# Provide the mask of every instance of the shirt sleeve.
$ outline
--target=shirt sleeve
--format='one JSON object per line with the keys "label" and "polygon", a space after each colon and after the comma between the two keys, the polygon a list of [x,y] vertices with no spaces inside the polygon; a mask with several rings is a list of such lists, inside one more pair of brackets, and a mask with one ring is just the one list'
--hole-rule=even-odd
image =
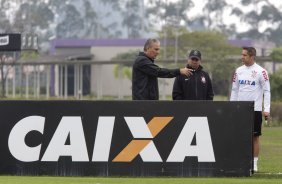
{"label": "shirt sleeve", "polygon": [[162,68],[152,62],[147,59],[143,59],[139,62],[138,63],[138,69],[147,74],[148,75],[163,78],[172,78],[177,76],[180,75],[180,69],[170,69]]}
{"label": "shirt sleeve", "polygon": [[264,98],[264,112],[268,112],[269,114],[270,110],[271,96],[270,89],[270,85],[269,78],[268,74],[266,70],[263,70],[262,72],[262,76],[260,81],[262,86]]}
{"label": "shirt sleeve", "polygon": [[233,76],[232,81],[232,86],[231,90],[230,101],[238,101],[239,84],[238,79],[237,70],[236,70]]}

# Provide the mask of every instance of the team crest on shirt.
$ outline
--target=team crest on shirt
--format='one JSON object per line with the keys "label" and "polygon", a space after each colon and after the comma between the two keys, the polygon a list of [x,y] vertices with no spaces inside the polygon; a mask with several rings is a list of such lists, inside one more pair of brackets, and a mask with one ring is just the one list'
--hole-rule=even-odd
{"label": "team crest on shirt", "polygon": [[204,76],[201,77],[201,82],[205,84],[206,82],[206,80]]}
{"label": "team crest on shirt", "polygon": [[256,71],[252,71],[252,75],[251,76],[252,78],[256,78],[257,74],[257,72]]}

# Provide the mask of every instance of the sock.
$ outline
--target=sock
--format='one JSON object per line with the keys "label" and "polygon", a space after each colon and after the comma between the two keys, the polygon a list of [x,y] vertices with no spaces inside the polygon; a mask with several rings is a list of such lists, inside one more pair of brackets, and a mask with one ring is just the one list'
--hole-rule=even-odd
{"label": "sock", "polygon": [[257,171],[258,170],[257,167],[258,157],[254,157],[253,163],[254,161],[254,170]]}

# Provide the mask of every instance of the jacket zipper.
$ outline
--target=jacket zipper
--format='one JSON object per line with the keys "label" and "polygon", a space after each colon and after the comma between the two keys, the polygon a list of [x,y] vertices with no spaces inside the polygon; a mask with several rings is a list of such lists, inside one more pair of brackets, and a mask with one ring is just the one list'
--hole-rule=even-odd
{"label": "jacket zipper", "polygon": [[195,71],[195,89],[196,99],[198,99],[198,91],[197,88],[198,90],[197,83],[197,73]]}

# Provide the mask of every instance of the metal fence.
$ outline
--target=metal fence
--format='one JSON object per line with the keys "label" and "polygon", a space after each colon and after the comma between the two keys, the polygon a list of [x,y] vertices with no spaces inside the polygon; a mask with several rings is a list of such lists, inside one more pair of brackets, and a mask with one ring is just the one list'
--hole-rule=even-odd
{"label": "metal fence", "polygon": [[[1,85],[0,91],[3,92],[4,96],[13,99],[66,99],[108,99],[115,100],[113,99],[124,100],[131,99],[131,79],[123,77],[123,68],[126,67],[131,70],[133,60],[127,61],[106,61],[84,60],[68,60],[58,59],[48,60],[40,58],[33,60],[20,60],[12,62],[4,62],[0,63],[0,73]],[[160,97],[161,99],[165,99],[171,94],[173,79],[160,79],[159,83]],[[161,62],[164,67],[176,67],[176,66],[173,60],[167,60]],[[273,67],[271,61],[269,68]]]}
{"label": "metal fence", "polygon": [[[109,98],[126,99],[131,93],[131,88],[128,86],[131,80],[122,78],[122,67],[129,66],[129,61],[95,61],[75,60],[73,61],[38,61],[20,62],[2,63],[1,66],[5,77],[0,78],[3,85],[0,90],[5,92],[5,97],[16,99],[18,98],[23,99],[96,99],[103,99],[105,95]],[[119,90],[115,90],[119,93],[113,92],[111,93],[109,88],[106,92],[103,88],[108,85],[102,80],[105,76],[110,83],[114,83],[118,86],[121,86],[125,79],[127,84],[127,89]],[[107,75],[103,73],[105,65],[111,68]],[[115,65],[118,70],[118,74],[115,78],[113,69]]]}

